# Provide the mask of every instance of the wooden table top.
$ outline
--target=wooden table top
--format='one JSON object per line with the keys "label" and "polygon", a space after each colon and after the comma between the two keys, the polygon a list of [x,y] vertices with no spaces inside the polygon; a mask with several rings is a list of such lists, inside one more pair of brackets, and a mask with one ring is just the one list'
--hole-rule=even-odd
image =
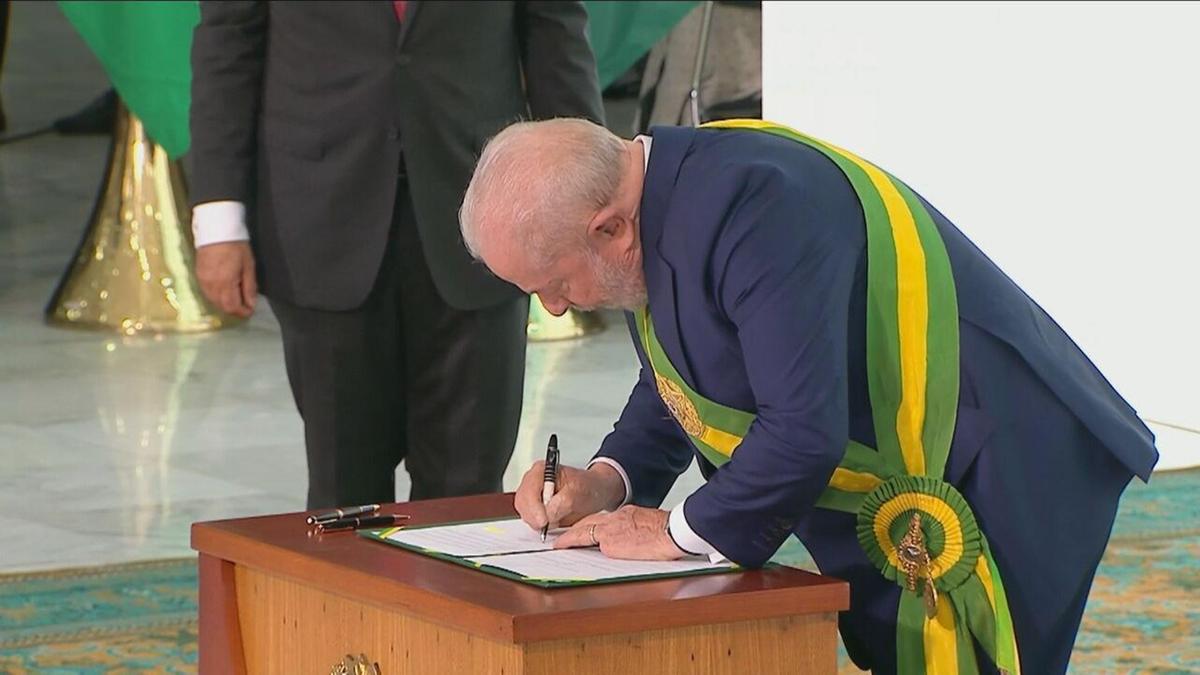
{"label": "wooden table top", "polygon": [[[849,607],[849,590],[846,582],[787,567],[762,570],[571,588],[544,589],[477,571],[360,537],[352,532],[311,534],[303,512],[192,524],[191,546],[203,554],[276,574],[350,598],[401,611],[491,639],[519,643],[665,628],[840,611]],[[412,525],[515,515],[511,493],[386,505],[381,513],[408,513]]]}

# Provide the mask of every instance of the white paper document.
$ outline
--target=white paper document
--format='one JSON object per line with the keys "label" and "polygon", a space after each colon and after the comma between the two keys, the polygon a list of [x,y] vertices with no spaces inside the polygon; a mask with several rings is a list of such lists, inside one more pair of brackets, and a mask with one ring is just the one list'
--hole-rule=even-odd
{"label": "white paper document", "polygon": [[479,556],[470,558],[472,562],[491,566],[513,572],[533,580],[552,581],[595,581],[645,575],[677,574],[701,571],[709,571],[733,567],[732,562],[710,563],[706,557],[695,557],[672,561],[644,561],[612,559],[607,557],[596,548],[578,548],[505,555]]}
{"label": "white paper document", "polygon": [[539,534],[519,519],[507,519],[408,529],[402,529],[388,536],[389,540],[443,554],[461,557],[470,557],[521,552],[551,550],[557,534],[565,529],[554,530],[544,543]]}
{"label": "white paper document", "polygon": [[673,561],[634,561],[607,558],[598,548],[585,548],[553,550],[553,542],[566,528],[551,531],[545,543],[539,534],[518,518],[395,530],[386,534],[386,539],[395,543],[439,554],[443,554],[514,573],[533,581],[560,582],[592,582],[649,575],[675,575],[701,571],[717,571],[734,567],[731,562],[710,563],[706,557],[695,557]]}

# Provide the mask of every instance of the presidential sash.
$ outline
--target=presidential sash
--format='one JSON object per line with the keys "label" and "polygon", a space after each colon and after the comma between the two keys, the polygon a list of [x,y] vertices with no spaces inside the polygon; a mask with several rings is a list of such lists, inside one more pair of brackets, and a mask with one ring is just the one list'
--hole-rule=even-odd
{"label": "presidential sash", "polygon": [[[942,240],[927,209],[907,186],[854,154],[781,125],[759,120],[727,120],[702,125],[707,128],[747,129],[776,135],[815,149],[833,161],[850,181],[864,210],[867,238],[867,360],[868,386],[878,447],[873,449],[852,441],[816,506],[856,514],[858,541],[868,557],[884,576],[902,587],[896,640],[899,673],[978,673],[972,635],[1003,672],[1020,673],[1016,641],[1002,581],[985,537],[963,495],[943,477],[955,425],[959,393],[959,346],[957,297],[949,259]],[[647,308],[636,314],[636,324],[662,400],[700,453],[717,467],[730,460],[756,416],[706,399],[687,385],[662,351]]]}

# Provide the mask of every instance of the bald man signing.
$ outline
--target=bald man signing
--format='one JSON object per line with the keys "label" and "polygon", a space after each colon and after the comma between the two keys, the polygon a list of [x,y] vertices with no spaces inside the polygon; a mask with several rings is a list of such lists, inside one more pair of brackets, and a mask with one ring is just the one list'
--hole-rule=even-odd
{"label": "bald man signing", "polygon": [[[840,617],[840,633],[855,664],[877,672],[1065,672],[1095,570],[1109,537],[1120,495],[1134,474],[1147,480],[1157,459],[1152,433],[1057,324],[946,219],[906,185],[853,153],[778,125],[754,120],[730,121],[699,129],[663,127],[628,142],[587,121],[555,120],[509,126],[484,147],[459,215],[465,244],[498,276],[540,297],[550,311],[611,306],[625,310],[642,371],[621,416],[587,468],[562,468],[558,494],[542,508],[540,463],[529,469],[516,495],[516,508],[528,525],[571,524],[555,546],[597,546],[608,556],[650,560],[703,554],[753,568],[765,564],[790,534],[801,538],[823,572],[851,583],[851,609]],[[668,513],[657,506],[694,458],[708,482]]]}

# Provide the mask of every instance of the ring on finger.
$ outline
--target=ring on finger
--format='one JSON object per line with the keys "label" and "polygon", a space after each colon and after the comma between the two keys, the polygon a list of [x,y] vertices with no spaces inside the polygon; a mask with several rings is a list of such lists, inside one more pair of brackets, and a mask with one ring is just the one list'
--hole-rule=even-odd
{"label": "ring on finger", "polygon": [[592,546],[598,546],[599,544],[595,534],[596,524],[592,524],[589,528],[588,532],[591,543]]}

